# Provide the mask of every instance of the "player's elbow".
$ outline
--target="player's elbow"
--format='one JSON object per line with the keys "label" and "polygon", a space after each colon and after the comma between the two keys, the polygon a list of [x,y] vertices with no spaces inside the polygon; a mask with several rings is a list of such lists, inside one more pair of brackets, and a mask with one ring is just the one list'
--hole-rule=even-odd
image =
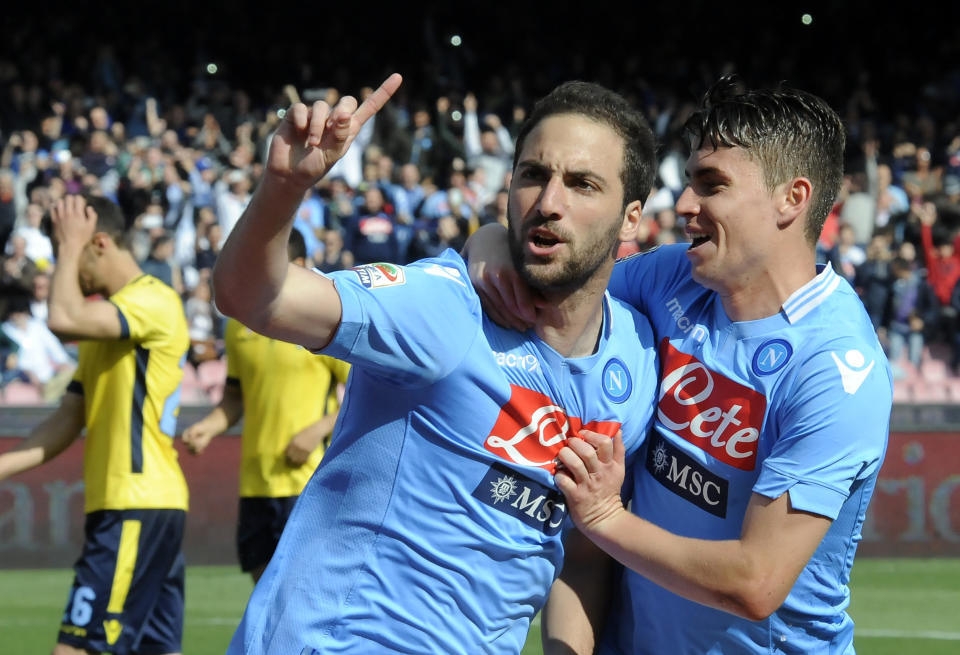
{"label": "player's elbow", "polygon": [[765,576],[749,576],[744,579],[731,596],[733,612],[752,621],[761,621],[766,619],[776,611],[784,602],[791,587],[779,584]]}
{"label": "player's elbow", "polygon": [[228,272],[217,263],[212,273],[213,293],[213,301],[218,311],[247,325],[253,322],[257,313],[256,300],[248,278]]}
{"label": "player's elbow", "polygon": [[48,310],[47,325],[48,329],[58,337],[62,339],[71,335],[74,332],[75,322],[68,311],[52,303]]}

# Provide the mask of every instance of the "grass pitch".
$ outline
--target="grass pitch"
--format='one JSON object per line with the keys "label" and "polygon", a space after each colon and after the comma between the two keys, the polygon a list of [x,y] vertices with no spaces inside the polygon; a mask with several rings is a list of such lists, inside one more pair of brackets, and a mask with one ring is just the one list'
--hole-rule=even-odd
{"label": "grass pitch", "polygon": [[[853,599],[850,612],[856,623],[856,650],[862,655],[899,655],[903,653],[923,653],[927,655],[950,655],[960,652],[960,623],[957,618],[960,605],[960,559],[879,559],[861,558],[855,564],[851,586]],[[33,655],[50,653],[72,575],[69,569],[49,570],[0,570],[0,651],[6,655]],[[187,601],[183,647],[185,655],[218,655],[224,653],[253,586],[248,577],[233,566],[202,567],[188,567],[186,586]],[[528,636],[523,655],[540,655],[539,621]]]}

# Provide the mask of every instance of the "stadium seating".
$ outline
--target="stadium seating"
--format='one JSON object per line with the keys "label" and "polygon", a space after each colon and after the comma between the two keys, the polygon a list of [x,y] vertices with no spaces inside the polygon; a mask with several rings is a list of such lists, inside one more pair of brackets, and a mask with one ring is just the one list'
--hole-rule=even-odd
{"label": "stadium seating", "polygon": [[4,404],[9,405],[39,405],[44,404],[41,390],[38,386],[28,383],[15,380],[7,384],[2,391],[2,396]]}

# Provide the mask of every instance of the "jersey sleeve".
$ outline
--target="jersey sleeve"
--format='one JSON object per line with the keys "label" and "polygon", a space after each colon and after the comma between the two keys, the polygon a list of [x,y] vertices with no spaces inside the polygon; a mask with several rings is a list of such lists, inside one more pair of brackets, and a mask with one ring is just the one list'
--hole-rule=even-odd
{"label": "jersey sleeve", "polygon": [[775,428],[779,436],[752,490],[772,499],[789,490],[792,508],[836,519],[855,481],[869,477],[881,466],[886,447],[892,403],[892,383],[886,363],[880,356],[866,363],[854,356],[851,363],[843,358],[850,353],[860,354],[860,350],[839,348],[835,351],[823,351],[804,363],[792,388],[783,395],[788,399],[769,420],[776,420]]}
{"label": "jersey sleeve", "polygon": [[330,274],[340,296],[342,307],[341,322],[331,343],[319,352],[360,367],[366,372],[400,384],[425,385],[445,377],[457,366],[480,332],[481,314],[479,299],[470,284],[463,260],[451,249],[436,258],[426,259],[407,266],[372,264]]}
{"label": "jersey sleeve", "polygon": [[155,278],[150,278],[129,285],[116,294],[110,297],[110,302],[116,306],[121,326],[121,339],[129,339],[136,343],[144,343],[161,337],[170,330],[168,321],[159,318],[171,316],[171,312],[183,312],[182,305],[171,289]]}
{"label": "jersey sleeve", "polygon": [[611,295],[633,306],[646,314],[662,295],[669,293],[684,276],[688,277],[689,263],[685,254],[687,248],[686,244],[657,247],[651,250],[626,257],[617,261],[613,269],[607,288]]}

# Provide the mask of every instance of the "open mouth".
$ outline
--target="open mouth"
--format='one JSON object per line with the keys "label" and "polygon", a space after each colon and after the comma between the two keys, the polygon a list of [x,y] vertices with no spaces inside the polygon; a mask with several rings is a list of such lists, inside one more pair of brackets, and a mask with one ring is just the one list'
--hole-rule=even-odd
{"label": "open mouth", "polygon": [[530,244],[537,249],[549,249],[563,242],[562,239],[551,231],[540,227],[531,229],[528,233],[528,239]]}
{"label": "open mouth", "polygon": [[537,233],[532,235],[530,239],[531,242],[538,247],[550,247],[560,242],[558,238]]}
{"label": "open mouth", "polygon": [[710,236],[703,234],[690,234],[691,242],[690,249],[694,249],[710,241]]}

